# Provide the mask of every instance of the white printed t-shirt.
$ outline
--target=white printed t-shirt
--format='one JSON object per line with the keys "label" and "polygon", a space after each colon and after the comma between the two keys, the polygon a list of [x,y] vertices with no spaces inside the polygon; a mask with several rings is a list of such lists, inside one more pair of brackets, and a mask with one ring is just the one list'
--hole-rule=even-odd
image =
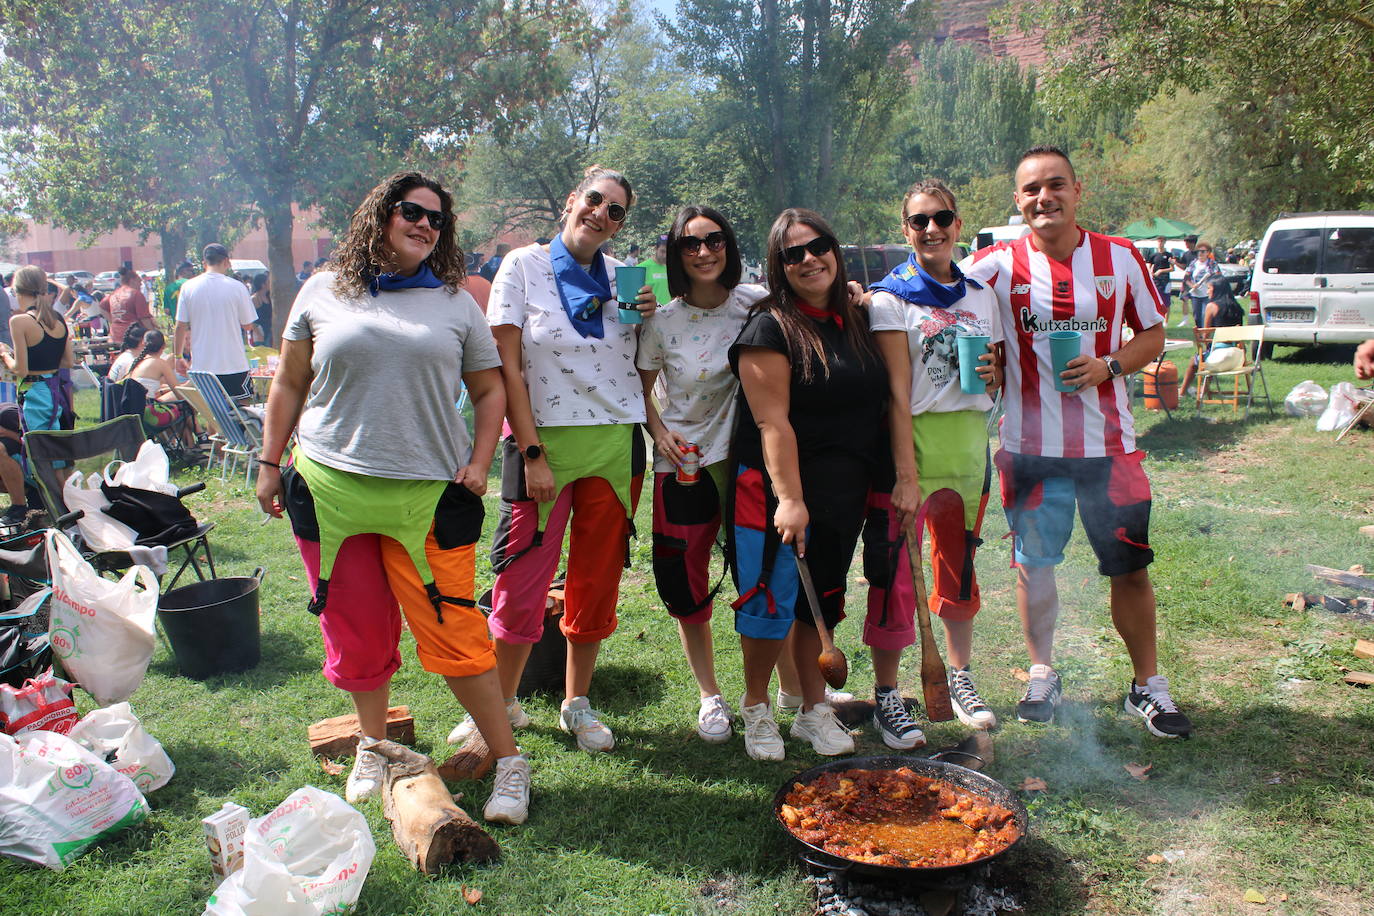
{"label": "white printed t-shirt", "polygon": [[870,308],[872,331],[903,331],[907,332],[911,369],[910,409],[912,417],[929,412],[939,413],[965,410],[986,411],[992,407],[992,401],[985,393],[969,394],[962,392],[959,379],[960,369],[956,340],[959,335],[986,335],[993,345],[1003,340],[996,297],[988,287],[975,288],[973,284],[965,284],[966,294],[951,308],[914,304],[885,291],[874,291]]}
{"label": "white printed t-shirt", "polygon": [[[607,425],[645,422],[646,417],[641,384],[635,366],[636,326],[621,324],[614,299],[603,306],[605,338],[582,337],[569,320],[559,297],[549,251],[537,244],[514,250],[504,257],[493,281],[486,317],[492,327],[511,325],[522,328],[522,370],[537,427]],[[606,256],[605,263],[612,282],[619,261]]]}
{"label": "white printed t-shirt", "polygon": [[1056,329],[1081,331],[1081,353],[1100,358],[1121,348],[1123,325],[1137,333],[1163,322],[1164,309],[1139,250],[1128,240],[1081,230],[1080,242],[1066,261],[1050,259],[1035,246],[1032,235],[980,250],[959,265],[966,275],[993,288],[999,303],[1006,350],[1005,414],[1001,427],[1001,445],[1009,452],[1050,457],[1101,457],[1128,454],[1137,450],[1125,378],[1109,379],[1093,391],[1076,394],[1055,391],[1048,334]]}
{"label": "white printed t-shirt", "polygon": [[249,371],[249,365],[245,350],[242,326],[257,321],[257,314],[244,283],[223,274],[208,272],[189,280],[182,286],[177,306],[176,321],[189,324],[192,370],[224,375]]}
{"label": "white printed t-shirt", "polygon": [[[690,306],[683,298],[676,298],[646,319],[641,333],[636,363],[640,370],[659,370],[654,392],[664,424],[698,446],[703,467],[726,459],[735,417],[738,382],[729,365],[728,352],[746,321],[750,306],[768,293],[762,286],[747,284],[736,286],[722,304],[710,310]],[[666,457],[655,455],[655,472],[671,472],[675,467]]]}

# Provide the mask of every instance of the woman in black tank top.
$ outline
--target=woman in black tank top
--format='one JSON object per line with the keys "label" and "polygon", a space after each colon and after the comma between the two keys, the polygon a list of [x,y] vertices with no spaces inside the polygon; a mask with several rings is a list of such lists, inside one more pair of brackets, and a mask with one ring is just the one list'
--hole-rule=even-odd
{"label": "woman in black tank top", "polygon": [[21,308],[10,320],[11,335],[14,342],[14,352],[0,352],[4,365],[20,379],[51,374],[62,368],[70,368],[75,362],[67,326],[53,306],[54,296],[49,292],[47,275],[39,268],[31,266],[16,272],[13,286]]}

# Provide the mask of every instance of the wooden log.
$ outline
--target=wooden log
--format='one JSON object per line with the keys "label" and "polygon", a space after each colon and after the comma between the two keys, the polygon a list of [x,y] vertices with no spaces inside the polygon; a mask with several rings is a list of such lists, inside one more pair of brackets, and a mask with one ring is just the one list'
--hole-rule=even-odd
{"label": "wooden log", "polygon": [[[357,741],[360,734],[358,720],[355,713],[321,720],[308,726],[308,737],[312,751],[315,755],[325,757],[348,756],[355,754]],[[407,705],[387,709],[387,739],[406,744],[414,743],[415,738],[414,718],[409,714]]]}
{"label": "wooden log", "polygon": [[1359,528],[1360,533],[1370,537],[1374,537],[1374,525],[1366,525]]}
{"label": "wooden log", "polygon": [[1359,658],[1366,659],[1374,659],[1374,641],[1357,638],[1353,649],[1354,655]]}
{"label": "wooden log", "polygon": [[1374,686],[1374,674],[1357,671],[1350,671],[1345,674],[1343,678],[1345,683],[1355,686],[1363,686],[1365,687]]}
{"label": "wooden log", "polygon": [[384,814],[391,824],[395,841],[412,865],[421,873],[433,874],[452,862],[492,862],[500,857],[500,848],[494,839],[457,806],[444,784],[433,761],[424,755],[391,741],[382,741],[372,747],[388,761],[383,786]]}
{"label": "wooden log", "polygon": [[495,759],[480,732],[475,732],[463,745],[438,768],[439,775],[447,781],[475,780],[483,778],[491,769]]}
{"label": "wooden log", "polygon": [[1368,593],[1374,594],[1374,578],[1358,575],[1342,570],[1309,564],[1306,568],[1318,579]]}

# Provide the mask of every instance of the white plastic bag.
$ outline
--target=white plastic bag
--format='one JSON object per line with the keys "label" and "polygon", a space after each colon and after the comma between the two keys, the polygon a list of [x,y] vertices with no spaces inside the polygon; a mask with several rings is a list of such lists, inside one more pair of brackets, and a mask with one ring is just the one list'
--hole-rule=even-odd
{"label": "white plastic bag", "polygon": [[335,795],[307,785],[290,794],[271,814],[250,821],[245,846],[243,867],[225,879],[210,897],[204,913],[219,916],[316,916],[343,912],[356,902],[375,855],[375,844],[365,817]]}
{"label": "white plastic bag", "polygon": [[121,702],[89,713],[73,726],[68,735],[132,780],[144,795],[165,785],[175,772],[175,767],[160,743],[145,730],[127,702]]}
{"label": "white plastic bag", "polygon": [[133,462],[114,462],[106,468],[105,478],[108,483],[142,489],[151,490],[175,496],[178,488],[170,482],[170,466],[168,457],[160,444],[148,439],[143,444]]}
{"label": "white plastic bag", "polygon": [[1245,354],[1243,349],[1234,346],[1218,344],[1213,346],[1204,361],[1208,370],[1215,372],[1227,372],[1237,370],[1244,365]]}
{"label": "white plastic bag", "polygon": [[1328,405],[1317,420],[1317,430],[1327,432],[1341,429],[1351,422],[1360,406],[1355,397],[1353,383],[1342,381],[1332,386]]}
{"label": "white plastic bag", "polygon": [[103,477],[97,472],[88,477],[77,471],[63,484],[63,499],[69,510],[82,510],[83,516],[76,522],[83,539],[90,548],[97,551],[126,550],[134,544],[138,537],[134,529],[105,514],[103,510],[111,504],[100,488]]}
{"label": "white plastic bag", "polygon": [[1328,395],[1324,388],[1312,380],[1305,380],[1294,387],[1285,398],[1284,404],[1286,412],[1292,416],[1317,416],[1321,414],[1328,404]]}
{"label": "white plastic bag", "polygon": [[64,735],[48,731],[32,731],[16,738],[0,734],[0,853],[60,871],[93,844],[144,820],[150,813],[146,802],[132,781]]}
{"label": "white plastic bag", "polygon": [[47,535],[47,550],[53,590],[49,634],[54,653],[61,660],[63,668],[102,706],[128,699],[142,682],[155,647],[154,620],[159,592],[157,580],[146,566],[134,566],[117,582],[100,577],[62,532],[50,529]]}

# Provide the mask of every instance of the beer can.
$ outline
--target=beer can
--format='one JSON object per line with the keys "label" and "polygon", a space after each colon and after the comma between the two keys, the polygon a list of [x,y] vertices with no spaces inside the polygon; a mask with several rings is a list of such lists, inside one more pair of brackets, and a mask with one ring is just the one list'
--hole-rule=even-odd
{"label": "beer can", "polygon": [[700,450],[695,442],[687,442],[683,447],[684,456],[681,463],[676,472],[676,481],[683,485],[692,485],[700,480]]}

